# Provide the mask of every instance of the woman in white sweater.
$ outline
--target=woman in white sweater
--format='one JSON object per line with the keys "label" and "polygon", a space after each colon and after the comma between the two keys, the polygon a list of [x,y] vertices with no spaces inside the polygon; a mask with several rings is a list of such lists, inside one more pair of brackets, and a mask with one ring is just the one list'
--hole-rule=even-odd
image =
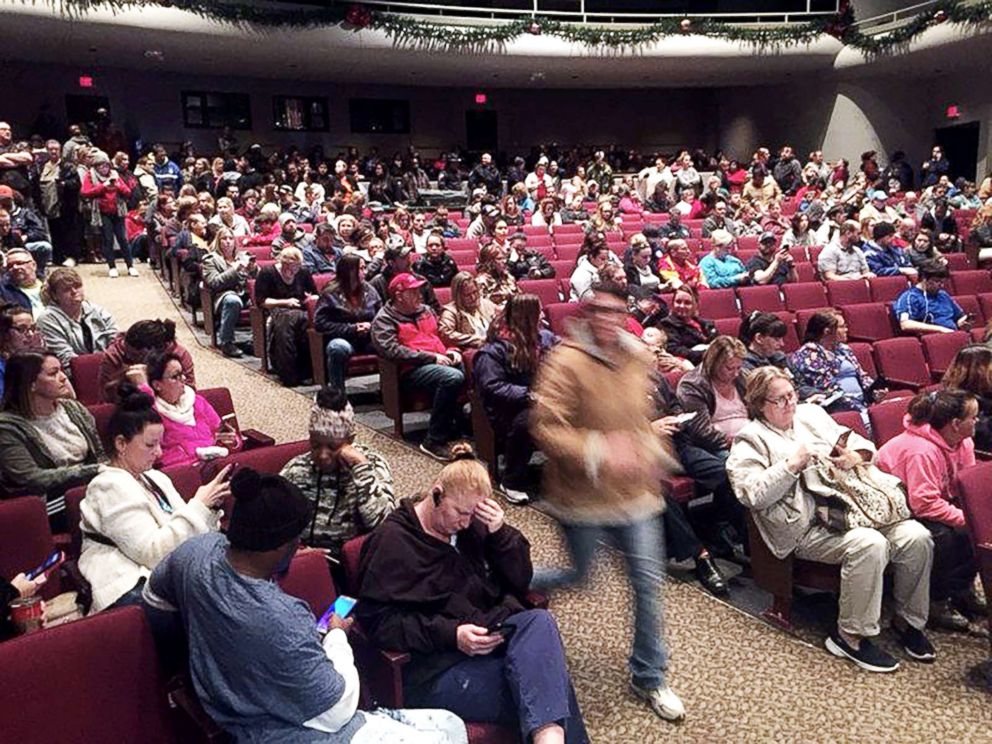
{"label": "woman in white sweater", "polygon": [[153,469],[154,462],[161,456],[161,444],[164,428],[151,398],[125,382],[121,387],[120,403],[110,420],[108,432],[112,452],[109,465],[89,483],[85,497],[81,504],[81,529],[83,537],[79,568],[92,587],[93,611],[139,603],[143,586],[152,569],[169,553],[191,536],[217,530],[219,522],[219,510],[231,490],[227,478],[231,466],[226,467],[209,483],[200,488],[189,502],[184,502],[167,476]]}

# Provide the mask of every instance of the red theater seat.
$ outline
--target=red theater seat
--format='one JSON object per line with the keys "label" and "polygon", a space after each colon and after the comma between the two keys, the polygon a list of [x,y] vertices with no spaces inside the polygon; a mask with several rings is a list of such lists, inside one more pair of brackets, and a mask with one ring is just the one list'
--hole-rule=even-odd
{"label": "red theater seat", "polygon": [[806,283],[786,284],[782,287],[787,310],[794,312],[801,309],[826,308],[829,304],[824,286],[818,282],[810,282]]}
{"label": "red theater seat", "polygon": [[985,293],[992,293],[992,276],[987,270],[967,270],[952,272],[951,279],[954,295],[973,295]]}
{"label": "red theater seat", "polygon": [[746,315],[756,310],[767,312],[777,312],[785,309],[778,286],[773,285],[757,286],[741,287],[736,290],[741,304],[741,312]]}
{"label": "red theater seat", "polygon": [[522,280],[518,282],[518,287],[522,293],[528,293],[537,295],[540,299],[543,306],[560,302],[561,298],[559,297],[558,280],[554,278],[547,279],[538,279]]}
{"label": "red theater seat", "polygon": [[868,280],[872,302],[878,302],[891,303],[901,295],[909,286],[909,282],[904,275],[892,276],[873,277]]}
{"label": "red theater seat", "polygon": [[952,362],[959,349],[966,345],[970,342],[970,335],[964,331],[956,331],[951,333],[934,333],[926,334],[920,337],[924,353],[934,382],[939,381]]}
{"label": "red theater seat", "polygon": [[827,281],[825,285],[830,306],[837,308],[850,304],[862,304],[871,302],[869,287],[864,280],[851,280],[845,281]]}
{"label": "red theater seat", "polygon": [[71,359],[70,368],[72,379],[72,384],[78,400],[85,405],[89,405],[103,402],[104,398],[98,380],[100,368],[104,354],[100,351],[99,353],[79,355]]}
{"label": "red theater seat", "polygon": [[889,306],[883,303],[860,304],[844,305],[840,309],[847,322],[850,340],[871,342],[891,338],[895,335],[893,327],[893,317]]}
{"label": "red theater seat", "polygon": [[931,376],[919,339],[912,337],[901,337],[878,341],[874,345],[874,354],[877,367],[880,373],[888,382],[891,387],[911,390],[915,391],[930,384]]}
{"label": "red theater seat", "polygon": [[736,292],[732,289],[703,289],[699,295],[699,316],[706,319],[735,318],[740,318],[741,312],[738,306]]}
{"label": "red theater seat", "polygon": [[873,440],[878,447],[904,431],[903,422],[911,397],[889,399],[873,405],[868,408],[868,413],[873,433]]}

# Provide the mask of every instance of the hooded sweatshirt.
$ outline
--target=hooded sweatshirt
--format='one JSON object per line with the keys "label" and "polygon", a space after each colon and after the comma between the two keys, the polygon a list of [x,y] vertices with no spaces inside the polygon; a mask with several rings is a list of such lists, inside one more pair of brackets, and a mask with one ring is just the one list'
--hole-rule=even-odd
{"label": "hooded sweatshirt", "polygon": [[976,464],[973,439],[969,437],[953,448],[929,424],[913,425],[908,414],[904,420],[905,431],[884,444],[878,451],[875,462],[879,468],[900,478],[906,485],[910,509],[915,517],[941,523],[954,527],[963,527],[965,523],[964,513],[957,504],[959,497],[956,486],[956,475],[962,468]]}
{"label": "hooded sweatshirt", "polygon": [[[144,349],[136,349],[126,343],[125,334],[121,333],[105,351],[99,368],[98,382],[106,402],[115,402],[117,398],[116,390],[129,366],[144,363],[150,350]],[[195,389],[196,385],[192,358],[188,351],[177,342],[173,342],[165,347],[164,351],[174,353],[179,356],[187,385]]]}

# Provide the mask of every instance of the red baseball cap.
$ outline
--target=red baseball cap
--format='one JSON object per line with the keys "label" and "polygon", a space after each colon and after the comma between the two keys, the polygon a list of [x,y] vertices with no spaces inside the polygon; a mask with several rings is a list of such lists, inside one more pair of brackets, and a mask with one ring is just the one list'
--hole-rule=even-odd
{"label": "red baseball cap", "polygon": [[9,199],[14,199],[14,192],[12,188],[6,185],[0,185],[0,199],[6,198]]}
{"label": "red baseball cap", "polygon": [[388,292],[391,297],[395,296],[398,292],[410,289],[419,288],[426,284],[426,280],[418,277],[410,273],[400,273],[393,278],[389,283],[388,288]]}

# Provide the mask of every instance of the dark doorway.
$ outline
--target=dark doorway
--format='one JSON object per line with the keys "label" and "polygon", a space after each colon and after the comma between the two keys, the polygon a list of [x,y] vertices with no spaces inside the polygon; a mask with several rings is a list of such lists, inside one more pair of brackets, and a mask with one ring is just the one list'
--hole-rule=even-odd
{"label": "dark doorway", "polygon": [[942,148],[945,156],[950,164],[950,173],[952,181],[959,176],[971,180],[976,179],[977,164],[979,151],[979,144],[980,122],[970,122],[962,124],[939,128],[935,130],[935,140]]}
{"label": "dark doorway", "polygon": [[497,112],[489,110],[467,110],[466,115],[466,143],[468,151],[474,153],[489,152],[495,154],[498,149],[498,137]]}
{"label": "dark doorway", "polygon": [[97,120],[96,111],[102,108],[110,112],[109,98],[102,96],[67,94],[65,98],[66,112],[66,120],[69,125],[76,124],[83,124]]}

